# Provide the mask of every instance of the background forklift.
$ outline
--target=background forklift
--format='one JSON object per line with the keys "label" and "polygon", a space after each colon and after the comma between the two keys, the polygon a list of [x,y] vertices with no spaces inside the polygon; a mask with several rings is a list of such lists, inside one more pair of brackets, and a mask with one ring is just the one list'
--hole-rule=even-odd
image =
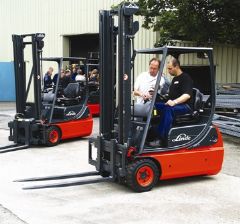
{"label": "background forklift", "polygon": [[[15,141],[13,145],[1,147],[1,153],[6,152],[13,151],[29,147],[30,144],[45,144],[48,146],[53,146],[59,143],[60,139],[66,139],[70,138],[90,135],[92,131],[93,121],[87,105],[87,94],[88,96],[87,83],[84,86],[79,83],[70,83],[63,91],[63,95],[59,96],[60,71],[63,65],[63,61],[77,60],[86,63],[86,60],[82,58],[48,58],[42,59],[42,49],[44,45],[43,40],[46,34],[40,33],[35,34],[19,35],[12,35],[14,54],[15,82],[16,94],[16,114],[14,120],[9,123],[10,132],[9,141]],[[54,86],[53,90],[47,93],[43,91],[43,86],[41,82],[41,65],[42,61],[53,61],[58,63],[58,77],[56,86]],[[29,78],[26,73],[26,60],[24,56],[25,46],[29,46],[32,54],[32,66]],[[30,96],[33,91],[33,97]]]}
{"label": "background forklift", "polygon": [[[198,175],[213,175],[218,173],[221,169],[223,158],[223,144],[221,135],[216,127],[212,125],[212,118],[214,113],[215,101],[215,78],[213,64],[212,48],[207,48],[165,47],[141,50],[134,51],[133,46],[133,40],[139,26],[137,22],[133,22],[133,15],[138,11],[138,7],[133,4],[125,3],[120,6],[118,10],[114,11],[100,11],[100,111],[100,120],[99,135],[95,138],[89,139],[89,163],[96,167],[96,172],[91,172],[58,176],[30,178],[17,181],[32,181],[61,179],[97,175],[103,176],[97,179],[84,181],[79,180],[71,182],[65,182],[61,184],[46,184],[27,187],[23,189],[33,189],[69,186],[79,184],[95,183],[102,181],[118,181],[126,184],[136,192],[142,192],[151,190],[158,180]],[[159,86],[158,86],[168,55],[179,57],[184,54],[193,54],[191,53],[204,54],[209,62],[209,66],[208,73],[196,77],[191,73],[195,85],[199,90],[195,91],[195,109],[192,113],[178,119],[180,123],[174,125],[170,131],[168,137],[168,147],[163,147],[150,148],[145,144],[146,137],[153,120],[159,116],[154,113],[154,105],[158,92]],[[135,116],[131,98],[134,80],[134,60],[137,54],[158,54],[162,56],[162,61],[150,107],[147,117],[140,119]],[[117,61],[115,55],[115,41],[117,37],[118,43]],[[207,84],[203,85],[198,85],[198,81],[204,79]],[[124,74],[128,74],[128,79],[124,80]],[[117,19],[119,26],[114,26]],[[204,93],[204,100],[200,92],[200,91]],[[118,70],[116,74],[116,66],[118,66]]]}
{"label": "background forklift", "polygon": [[[76,61],[74,65],[77,65],[82,71],[88,78],[88,100],[87,105],[89,109],[92,116],[99,116],[100,110],[99,100],[100,96],[99,83],[99,52],[88,52],[87,60],[86,63],[87,63],[86,66],[83,66]],[[90,79],[90,75],[94,70],[97,71],[98,75],[96,79],[92,80]]]}
{"label": "background forklift", "polygon": [[100,103],[99,105],[100,97],[99,78],[99,76],[102,74],[99,74],[99,52],[88,52],[88,71],[93,71],[94,69],[98,71],[98,76],[96,80],[89,80],[88,85],[89,92],[88,99],[88,104],[87,104],[92,115],[95,116],[99,116],[100,112]]}

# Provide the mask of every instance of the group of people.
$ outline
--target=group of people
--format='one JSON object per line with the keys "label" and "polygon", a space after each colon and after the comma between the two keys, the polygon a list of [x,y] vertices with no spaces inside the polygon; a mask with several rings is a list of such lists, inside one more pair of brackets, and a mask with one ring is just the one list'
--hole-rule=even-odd
{"label": "group of people", "polygon": [[[168,93],[168,100],[165,102],[155,102],[155,107],[159,112],[161,114],[159,123],[156,129],[151,130],[151,134],[156,136],[159,141],[149,142],[150,146],[165,145],[168,138],[168,134],[170,129],[171,129],[174,117],[178,115],[182,115],[191,112],[193,106],[193,102],[192,98],[193,94],[193,81],[187,73],[183,72],[180,66],[180,62],[175,58],[173,58],[168,61],[167,65],[167,69],[169,73],[173,78],[170,84],[164,74],[161,74],[161,78],[160,83],[161,94]],[[152,58],[149,63],[149,68],[148,72],[141,73],[137,78],[134,87],[134,94],[136,97],[136,106],[139,105],[142,109],[147,101],[151,100],[157,79],[158,74],[161,62],[158,58]]]}
{"label": "group of people", "polygon": [[[59,84],[62,88],[66,88],[67,85],[71,82],[86,81],[86,77],[88,80],[88,81],[99,82],[99,74],[97,69],[93,69],[92,71],[89,71],[89,73],[87,77],[86,76],[83,72],[83,70],[76,66],[75,66],[71,69],[65,69],[67,70],[61,69],[60,74],[59,83]],[[59,75],[57,72],[53,77],[53,71],[54,71],[53,67],[49,67],[48,71],[45,73],[44,78],[44,89],[50,88],[57,84],[58,76]]]}

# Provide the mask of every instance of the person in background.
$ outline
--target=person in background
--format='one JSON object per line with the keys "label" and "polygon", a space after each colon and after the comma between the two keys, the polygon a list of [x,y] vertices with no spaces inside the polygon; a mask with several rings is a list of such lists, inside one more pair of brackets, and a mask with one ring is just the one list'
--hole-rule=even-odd
{"label": "person in background", "polygon": [[44,78],[44,89],[51,88],[52,86],[52,78],[51,77],[53,73],[53,67],[49,67],[48,71],[45,73]]}
{"label": "person in background", "polygon": [[82,70],[80,69],[78,69],[77,72],[77,74],[75,78],[75,81],[86,81],[85,75],[84,75]]}
{"label": "person in background", "polygon": [[75,65],[72,70],[71,78],[72,82],[73,80],[74,82],[77,75],[77,69],[78,69]]}
{"label": "person in background", "polygon": [[[56,73],[53,78],[52,80],[55,86],[56,86],[58,77],[58,73]],[[64,69],[61,69],[60,75],[61,74],[59,82],[61,81],[61,80],[64,76]]]}
{"label": "person in background", "polygon": [[67,69],[64,74],[63,78],[61,80],[61,85],[63,89],[67,87],[67,86],[71,81],[71,71],[68,69]]}
{"label": "person in background", "polygon": [[89,81],[96,82],[98,83],[99,81],[99,77],[98,70],[97,69],[93,69],[90,76]]}

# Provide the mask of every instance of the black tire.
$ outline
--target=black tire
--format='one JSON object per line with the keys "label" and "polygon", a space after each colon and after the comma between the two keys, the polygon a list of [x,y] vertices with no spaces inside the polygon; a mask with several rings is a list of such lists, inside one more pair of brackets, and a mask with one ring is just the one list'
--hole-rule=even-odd
{"label": "black tire", "polygon": [[110,175],[110,173],[106,171],[102,171],[100,175],[103,177],[109,177]]}
{"label": "black tire", "polygon": [[50,126],[46,131],[46,144],[49,148],[50,147],[57,145],[60,142],[61,138],[61,132],[59,128],[55,126]]}
{"label": "black tire", "polygon": [[126,180],[128,186],[132,189],[137,192],[143,192],[150,191],[158,181],[160,173],[158,168],[156,164],[151,160],[149,159],[141,159],[143,160],[138,160],[128,165],[127,169],[127,173]]}

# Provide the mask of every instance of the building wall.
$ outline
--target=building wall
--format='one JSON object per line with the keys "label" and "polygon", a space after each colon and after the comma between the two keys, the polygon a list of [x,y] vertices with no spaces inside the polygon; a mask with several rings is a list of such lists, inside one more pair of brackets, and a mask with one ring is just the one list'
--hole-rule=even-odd
{"label": "building wall", "polygon": [[[56,56],[69,56],[69,43],[68,36],[83,34],[93,34],[99,32],[99,24],[98,20],[99,16],[99,10],[110,9],[112,5],[118,4],[122,0],[23,0],[19,1],[13,0],[0,0],[0,25],[1,29],[0,36],[0,62],[9,62],[13,61],[12,34],[43,33],[47,34],[44,39],[45,45],[43,49],[43,57]],[[141,27],[135,39],[135,48],[145,48],[152,47],[156,39],[156,34],[151,31],[147,31],[142,28]],[[136,74],[147,69],[149,56],[137,58],[135,65],[136,70]],[[43,72],[45,72],[50,64],[44,63]],[[30,56],[30,50],[26,55],[26,61]],[[141,25],[141,17],[135,17],[135,19],[140,21]],[[6,76],[9,74],[2,74],[2,76]],[[56,71],[56,65],[52,64],[55,68]]]}
{"label": "building wall", "polygon": [[224,46],[220,45],[215,45],[214,48],[214,59],[216,67],[216,79],[218,83],[240,83],[240,48],[239,46],[227,45]]}
{"label": "building wall", "polygon": [[[23,0],[19,1],[13,0],[0,0],[0,25],[1,29],[0,36],[0,62],[8,62],[13,60],[11,35],[28,33],[43,32],[46,34],[43,56],[68,56],[69,49],[67,36],[88,33],[98,33],[98,14],[100,9],[110,9],[111,5],[118,4],[122,0]],[[233,46],[227,46],[216,45],[214,48],[214,59],[216,67],[216,81],[221,83],[230,82],[240,82],[240,48]],[[147,31],[141,28],[135,39],[135,48],[144,48],[153,47],[153,45],[156,40],[156,34],[151,31]],[[136,74],[147,69],[147,66],[150,56],[137,56],[135,64],[135,72]],[[194,62],[194,61],[191,57],[188,59],[189,63]],[[135,17],[141,24],[142,19],[138,17]],[[182,47],[190,43],[181,43]]]}
{"label": "building wall", "polygon": [[44,56],[62,56],[63,52],[63,35],[70,35],[86,33],[98,33],[98,11],[101,9],[109,9],[113,3],[120,2],[116,0],[53,0],[23,0],[19,1],[11,0],[1,0],[0,5],[0,21],[1,27],[4,27],[4,32],[0,32],[1,46],[0,61],[6,60],[8,61],[12,60],[12,49],[11,36],[13,33],[18,34],[42,32],[46,34],[44,52]]}
{"label": "building wall", "polygon": [[[239,83],[240,81],[240,48],[239,46],[229,45],[220,45],[215,44],[214,46],[213,44],[213,51],[214,63],[216,67],[216,82],[219,83]],[[207,60],[195,58],[190,55],[189,56],[184,58],[183,63],[183,64],[187,65],[191,65],[206,64]],[[178,42],[178,44],[176,45],[183,46],[194,46],[194,44],[190,42]]]}
{"label": "building wall", "polygon": [[[68,48],[65,36],[89,33],[98,33],[99,27],[98,19],[99,15],[99,10],[104,9],[110,9],[112,5],[118,4],[122,0],[40,0],[23,0],[19,1],[13,0],[0,0],[0,26],[2,29],[0,36],[1,41],[0,44],[0,61],[12,61],[13,59],[11,34],[20,34],[42,32],[46,34],[44,51],[43,52],[43,56],[63,56],[63,52],[67,57]],[[156,34],[150,31],[141,29],[135,40],[137,47],[145,48],[146,47],[152,47],[155,39]]]}
{"label": "building wall", "polygon": [[15,85],[14,70],[14,66],[12,62],[0,62],[0,100],[3,101],[15,101],[16,97],[15,96]]}

